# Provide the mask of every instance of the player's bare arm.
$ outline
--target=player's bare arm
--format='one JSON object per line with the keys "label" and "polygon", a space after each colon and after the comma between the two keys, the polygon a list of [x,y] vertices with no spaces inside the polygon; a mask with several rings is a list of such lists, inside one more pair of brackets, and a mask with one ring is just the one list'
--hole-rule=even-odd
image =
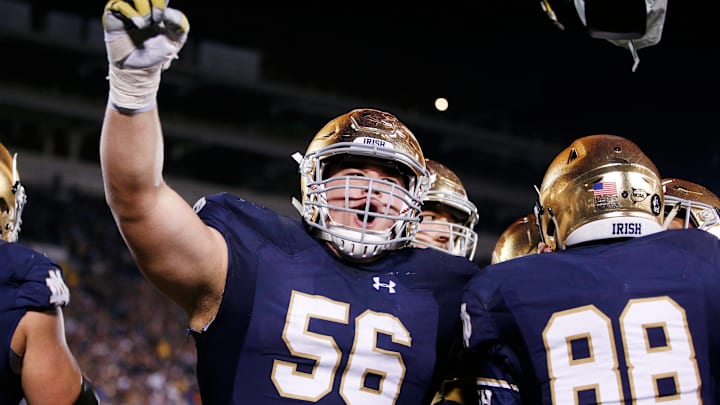
{"label": "player's bare arm", "polygon": [[[166,184],[162,176],[164,150],[161,125],[156,104],[156,98],[161,73],[177,55],[187,36],[189,25],[184,15],[177,10],[166,8],[163,1],[136,1],[132,3],[113,0],[107,3],[103,20],[109,63],[110,96],[100,139],[100,155],[106,199],[125,241],[144,275],[167,295],[181,306],[189,316],[191,327],[202,327],[213,318],[222,293],[227,262],[225,241],[217,232],[203,224],[187,202]],[[159,27],[151,36],[141,39],[141,47],[129,37],[152,25]]]}
{"label": "player's bare arm", "polygon": [[71,353],[65,340],[64,326],[62,313],[59,307],[53,311],[42,312],[36,311],[29,311],[19,323],[17,331],[13,336],[11,346],[14,352],[22,356],[21,376],[23,389],[26,399],[31,404],[73,404],[81,391],[82,377],[81,370]]}

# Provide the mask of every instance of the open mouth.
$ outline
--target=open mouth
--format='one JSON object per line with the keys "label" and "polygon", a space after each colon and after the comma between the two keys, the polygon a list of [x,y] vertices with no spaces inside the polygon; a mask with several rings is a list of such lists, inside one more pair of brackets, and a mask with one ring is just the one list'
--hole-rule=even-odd
{"label": "open mouth", "polygon": [[378,230],[382,231],[390,227],[395,220],[393,217],[397,215],[397,210],[390,206],[386,203],[374,198],[368,199],[357,200],[351,203],[348,208],[354,210],[354,222],[355,226],[371,230]]}
{"label": "open mouth", "polygon": [[353,208],[354,210],[363,211],[356,214],[356,224],[359,226],[363,226],[363,224],[366,224],[367,228],[372,228],[372,225],[376,223],[377,215],[373,214],[380,214],[380,209],[379,204],[375,203],[371,201],[370,203],[364,202]]}

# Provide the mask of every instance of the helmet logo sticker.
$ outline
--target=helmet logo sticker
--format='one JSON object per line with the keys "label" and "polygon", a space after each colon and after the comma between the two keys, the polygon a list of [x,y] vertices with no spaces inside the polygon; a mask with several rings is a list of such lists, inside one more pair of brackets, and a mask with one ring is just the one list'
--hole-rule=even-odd
{"label": "helmet logo sticker", "polygon": [[654,194],[651,199],[651,208],[654,215],[656,216],[660,215],[661,211],[660,195]]}
{"label": "helmet logo sticker", "polygon": [[649,197],[649,193],[644,190],[641,189],[637,189],[633,188],[632,191],[631,196],[631,200],[635,203],[643,202],[644,201]]}
{"label": "helmet logo sticker", "polygon": [[612,223],[612,230],[611,235],[643,235],[642,224],[638,222],[622,222],[618,223]]}
{"label": "helmet logo sticker", "polygon": [[393,149],[394,145],[391,143],[381,139],[369,137],[360,137],[353,140],[353,143],[359,143],[372,146],[376,146],[389,149]]}
{"label": "helmet logo sticker", "polygon": [[605,210],[619,208],[618,196],[617,193],[617,187],[615,182],[599,182],[593,184],[592,190],[593,188],[594,204],[596,209]]}
{"label": "helmet logo sticker", "polygon": [[616,182],[599,182],[593,184],[593,190],[594,196],[616,195],[617,193]]}

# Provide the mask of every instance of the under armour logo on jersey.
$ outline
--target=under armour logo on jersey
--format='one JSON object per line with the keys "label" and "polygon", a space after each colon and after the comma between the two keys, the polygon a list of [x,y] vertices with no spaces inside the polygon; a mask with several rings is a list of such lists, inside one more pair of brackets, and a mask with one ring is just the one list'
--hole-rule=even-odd
{"label": "under armour logo on jersey", "polygon": [[379,291],[381,286],[382,287],[387,288],[389,292],[389,293],[393,294],[397,291],[393,288],[397,285],[396,284],[395,282],[391,280],[387,283],[381,283],[380,281],[380,277],[373,277],[373,282],[374,280],[373,286],[375,289]]}
{"label": "under armour logo on jersey", "polygon": [[57,306],[64,306],[68,304],[70,299],[70,292],[62,277],[60,270],[54,269],[56,270],[49,270],[49,276],[45,279],[47,287],[51,290],[51,294],[49,302]]}

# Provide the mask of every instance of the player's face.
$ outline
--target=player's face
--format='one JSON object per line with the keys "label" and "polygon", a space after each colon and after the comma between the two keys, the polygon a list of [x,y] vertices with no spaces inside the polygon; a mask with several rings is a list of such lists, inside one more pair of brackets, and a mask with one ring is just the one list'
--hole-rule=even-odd
{"label": "player's face", "polygon": [[668,227],[668,229],[683,229],[684,227],[684,220],[680,218],[674,218],[670,223]]}
{"label": "player's face", "polygon": [[[667,229],[684,229],[685,227],[685,219],[683,218],[675,217],[669,224]],[[693,228],[695,227],[691,221],[688,226],[688,227]]]}
{"label": "player's face", "polygon": [[[428,210],[422,211],[422,221],[419,226],[418,231],[415,238],[421,242],[446,250],[450,248],[451,236],[451,225],[453,222],[451,215],[442,211]],[[421,248],[428,247],[422,244],[416,245]]]}
{"label": "player's face", "polygon": [[[360,166],[341,168],[334,172],[330,173],[328,185],[327,198],[329,206],[347,207],[352,210],[365,211],[368,207],[370,212],[396,216],[404,210],[404,204],[397,189],[393,189],[393,185],[404,188],[404,177],[394,170],[380,165],[365,164]],[[329,214],[333,221],[346,226],[362,228],[364,217],[357,213],[330,209]],[[368,216],[367,229],[376,230],[385,230],[394,225],[395,219]]]}

